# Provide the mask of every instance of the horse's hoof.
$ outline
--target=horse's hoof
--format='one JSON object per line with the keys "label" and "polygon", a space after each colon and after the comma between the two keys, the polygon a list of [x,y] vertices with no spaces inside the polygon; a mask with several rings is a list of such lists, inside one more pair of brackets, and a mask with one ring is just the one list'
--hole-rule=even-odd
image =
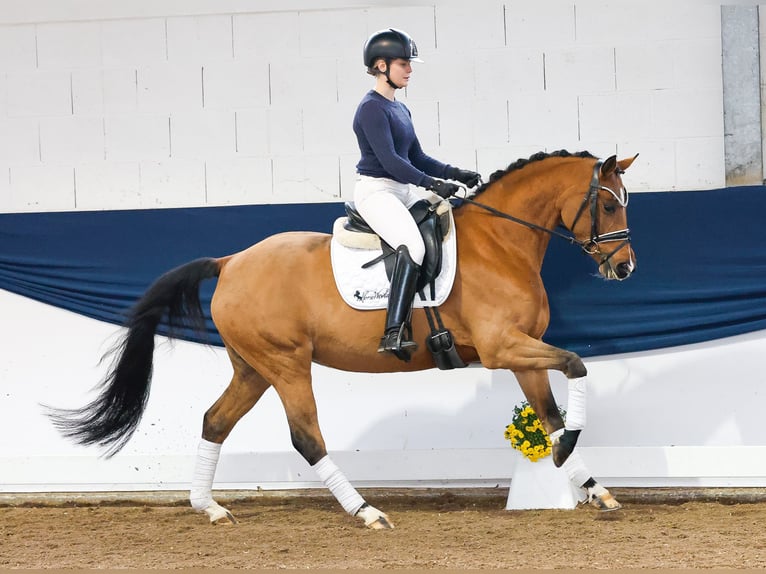
{"label": "horse's hoof", "polygon": [[367,504],[365,504],[356,514],[356,516],[363,520],[367,528],[380,530],[385,529],[393,529],[394,525],[389,519],[387,515],[381,511]]}
{"label": "horse's hoof", "polygon": [[569,359],[563,372],[566,377],[570,379],[583,377],[587,375],[587,369],[580,357],[573,353],[574,356]]}
{"label": "horse's hoof", "polygon": [[208,516],[211,524],[215,525],[224,524],[237,524],[236,520],[233,516],[230,511],[214,502],[213,502],[204,509],[204,511]]}
{"label": "horse's hoof", "polygon": [[609,512],[621,509],[622,505],[616,500],[612,494],[607,491],[599,495],[590,495],[588,502],[589,504],[602,512]]}

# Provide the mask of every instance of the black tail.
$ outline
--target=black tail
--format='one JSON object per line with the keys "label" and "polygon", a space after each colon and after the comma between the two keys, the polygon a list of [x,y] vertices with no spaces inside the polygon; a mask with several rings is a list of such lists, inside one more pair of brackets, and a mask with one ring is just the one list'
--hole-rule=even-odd
{"label": "black tail", "polygon": [[99,386],[99,396],[86,406],[78,409],[50,409],[48,416],[63,435],[82,445],[97,445],[107,448],[106,458],[113,456],[127,443],[136,429],[144,412],[149,394],[153,368],[154,337],[159,324],[165,316],[171,329],[191,328],[204,333],[205,321],[199,298],[199,286],[203,280],[218,276],[220,269],[216,259],[202,258],[175,268],[157,279],[131,309],[125,324],[127,332],[105,356],[114,356],[109,371]]}

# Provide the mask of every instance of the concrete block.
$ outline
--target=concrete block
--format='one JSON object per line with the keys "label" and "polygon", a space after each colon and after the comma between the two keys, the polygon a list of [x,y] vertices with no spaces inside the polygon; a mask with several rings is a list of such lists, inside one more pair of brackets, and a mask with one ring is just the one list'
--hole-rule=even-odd
{"label": "concrete block", "polygon": [[493,146],[508,144],[508,109],[507,100],[469,100],[464,102],[444,101],[439,102],[439,144],[445,147],[476,146],[480,145]]}
{"label": "concrete block", "polygon": [[[388,6],[372,5],[366,9],[367,16],[366,35],[365,39],[375,32],[393,27],[404,31],[412,37],[416,43],[421,58],[427,61],[428,56],[433,53],[436,47],[435,18],[435,5]],[[358,51],[361,59],[362,46],[360,46]]]}
{"label": "concrete block", "polygon": [[36,26],[30,25],[9,26],[0,26],[0,71],[31,71],[37,68]]}
{"label": "concrete block", "polygon": [[61,70],[49,70],[47,71],[25,72],[12,72],[7,74],[7,112],[9,116],[63,116],[72,114],[71,80],[69,72]]}
{"label": "concrete block", "polygon": [[495,147],[478,147],[476,151],[477,163],[477,171],[482,174],[484,181],[489,181],[490,176],[497,171],[502,171],[518,159],[523,158],[527,158],[541,150],[537,146],[521,145],[506,145]]}
{"label": "concrete block", "polygon": [[336,63],[335,59],[321,58],[314,59],[281,59],[278,64],[272,64],[270,68],[271,103],[277,106],[310,104],[327,104],[337,102],[337,80],[334,74]]}
{"label": "concrete block", "polygon": [[615,91],[615,61],[613,48],[602,46],[587,46],[581,47],[546,50],[545,55],[545,67],[546,89],[553,92],[585,94]]}
{"label": "concrete block", "polygon": [[206,204],[213,205],[268,204],[273,203],[271,159],[265,157],[260,158],[234,159],[217,159],[206,162]]}
{"label": "concrete block", "polygon": [[[72,108],[73,114],[80,116],[88,115],[95,116],[103,116],[104,112],[104,103],[103,70],[74,70],[71,74],[71,86]],[[135,96],[133,100],[135,107]]]}
{"label": "concrete block", "polygon": [[203,102],[202,77],[202,67],[198,64],[179,64],[159,63],[140,67],[137,71],[136,78],[137,108],[140,113],[174,114],[178,112],[201,110]]}
{"label": "concrete block", "polygon": [[592,43],[599,42],[611,45],[636,42],[648,44],[658,40],[702,38],[713,38],[720,35],[720,5],[711,3],[701,3],[694,0],[680,0],[672,2],[655,1],[636,3],[610,3],[584,2],[576,4],[577,41]]}
{"label": "concrete block", "polygon": [[[508,99],[492,98],[472,100],[471,105],[471,119],[474,144],[478,147],[492,147],[506,145],[510,140],[508,119],[509,113]],[[457,114],[461,113],[461,107],[452,111]],[[445,101],[446,106],[451,105]],[[447,110],[443,111],[447,116]]]}
{"label": "concrete block", "polygon": [[430,56],[427,64],[414,64],[412,74],[406,95],[407,101],[437,99],[441,101],[450,100],[462,101],[473,98],[476,92],[475,87],[475,71],[476,63],[473,56],[469,53],[458,54],[439,51]]}
{"label": "concrete block", "polygon": [[84,68],[94,68],[102,66],[101,41],[101,30],[99,22],[67,22],[61,23],[41,24],[37,26],[37,51],[38,65],[39,69]]}
{"label": "concrete block", "polygon": [[674,69],[674,87],[681,89],[722,89],[722,78],[721,57],[722,49],[720,36],[715,38],[696,39],[685,41],[677,41],[672,48],[672,54]]}
{"label": "concrete block", "polygon": [[674,75],[675,71],[673,59],[675,43],[661,42],[652,44],[640,44],[620,45],[615,48],[616,73],[617,89],[621,91],[632,90],[651,90],[666,89],[674,87]]}
{"label": "concrete block", "polygon": [[71,166],[53,165],[40,165],[36,166],[12,166],[10,170],[10,185],[11,207],[13,211],[24,212],[38,212],[72,210],[76,209],[74,189],[74,171]]}
{"label": "concrete block", "polygon": [[513,145],[532,146],[542,150],[549,146],[557,149],[563,145],[561,142],[579,141],[577,110],[577,96],[545,92],[541,94],[522,93],[509,95],[509,143]]}
{"label": "concrete block", "polygon": [[489,98],[506,97],[509,93],[522,91],[539,92],[545,90],[544,64],[543,51],[537,50],[508,48],[508,49],[489,50],[476,53],[476,96],[482,98]]}
{"label": "concrete block", "polygon": [[639,156],[623,176],[623,181],[629,192],[638,191],[670,191],[676,188],[676,169],[675,146],[673,140],[645,139],[635,139],[619,140],[617,146],[617,154],[620,159],[635,156],[638,152]]}
{"label": "concrete block", "polygon": [[627,138],[649,138],[652,134],[652,98],[648,92],[616,92],[611,94],[593,95],[583,95],[578,98],[579,111],[580,139],[604,139],[614,141]]}
{"label": "concrete block", "polygon": [[152,160],[157,161],[161,158],[168,158],[170,154],[170,124],[168,116],[156,115],[143,115],[128,114],[124,115],[107,116],[104,123],[105,127],[105,159],[117,161],[138,160]]}
{"label": "concrete block", "polygon": [[291,106],[285,107],[275,107],[270,107],[268,112],[269,132],[269,148],[271,154],[280,155],[297,155],[303,153],[303,132],[302,111],[300,108]]}
{"label": "concrete block", "polygon": [[120,209],[135,209],[149,207],[144,202],[140,192],[140,171],[138,162],[123,162],[96,161],[92,162],[78,163],[75,167],[76,201],[78,209],[89,210]]}
{"label": "concrete block", "polygon": [[137,85],[137,71],[132,69],[116,69],[114,70],[73,70],[71,78],[73,106],[73,114],[78,115],[94,115],[101,116],[136,112],[138,104]]}
{"label": "concrete block", "polygon": [[160,18],[142,19],[110,20],[101,22],[103,63],[104,67],[139,66],[167,61],[167,48],[165,28],[165,20]]}
{"label": "concrete block", "polygon": [[34,164],[40,162],[40,145],[39,122],[36,118],[5,118],[0,120],[0,157],[9,164]]}
{"label": "concrete block", "polygon": [[104,122],[102,118],[68,116],[70,117],[40,118],[40,153],[42,162],[47,163],[102,160],[105,154],[104,135]]}
{"label": "concrete block", "polygon": [[247,156],[268,156],[269,152],[269,116],[266,108],[252,108],[254,109],[240,110],[235,112],[236,139],[236,151],[238,155]]}
{"label": "concrete block", "polygon": [[556,46],[571,45],[575,39],[575,7],[574,3],[558,2],[532,3],[526,2],[508,2],[505,6],[506,45],[514,47],[521,46],[525,48],[542,47],[549,49]]}
{"label": "concrete block", "polygon": [[364,42],[367,38],[366,27],[367,15],[363,9],[341,9],[339,10],[308,10],[300,12],[298,21],[299,31],[299,54],[301,58],[312,60],[318,58],[330,59],[349,55],[350,51],[361,53]]}
{"label": "concrete block", "polygon": [[166,19],[168,61],[174,63],[207,63],[212,61],[227,60],[233,58],[233,15],[211,15],[207,16],[174,17]]}
{"label": "concrete block", "polygon": [[142,162],[140,166],[140,188],[141,200],[144,207],[196,207],[205,205],[205,167],[203,161],[170,159],[159,162],[154,161]]}
{"label": "concrete block", "polygon": [[354,57],[339,58],[336,63],[337,89],[337,98],[340,103],[353,104],[354,108],[366,93],[375,87],[375,79],[366,73],[366,69],[363,63],[362,53],[360,49],[358,54],[354,54]]}
{"label": "concrete block", "polygon": [[[307,203],[336,202],[340,200],[340,169],[338,157],[331,155],[313,155],[311,156],[282,156],[273,158],[274,180],[274,203]],[[332,222],[328,222],[328,232],[330,231]]]}
{"label": "concrete block", "polygon": [[678,190],[690,190],[711,189],[725,187],[726,183],[726,172],[723,135],[716,137],[682,138],[675,140],[676,150],[676,185]]}
{"label": "concrete block", "polygon": [[233,157],[236,151],[236,142],[234,112],[230,111],[210,111],[206,110],[199,112],[189,112],[173,114],[170,120],[171,158],[206,160],[210,158],[225,157]]}
{"label": "concrete block", "polygon": [[447,2],[437,4],[435,11],[436,33],[436,46],[440,52],[455,53],[463,53],[468,50],[489,49],[503,47],[505,43],[505,7],[503,2],[498,0],[492,0],[481,2]]}
{"label": "concrete block", "polygon": [[256,58],[266,62],[288,58],[298,58],[300,46],[299,39],[299,12],[286,12],[266,12],[247,14],[237,14],[233,16],[233,48],[235,60],[244,57],[248,59]]}
{"label": "concrete block", "polygon": [[352,127],[354,108],[348,105],[342,105],[337,104],[321,106],[309,105],[303,108],[303,127],[304,149],[307,154],[352,153],[359,148]]}
{"label": "concrete block", "polygon": [[655,137],[676,138],[701,137],[714,137],[723,135],[723,94],[718,90],[703,90],[672,90],[656,91],[651,94],[654,114],[652,128]]}
{"label": "concrete block", "polygon": [[263,60],[252,60],[243,58],[236,61],[224,62],[215,62],[207,64],[203,67],[203,93],[205,109],[215,109],[226,110],[257,107],[269,105],[270,94],[269,77],[269,67],[267,62]]}

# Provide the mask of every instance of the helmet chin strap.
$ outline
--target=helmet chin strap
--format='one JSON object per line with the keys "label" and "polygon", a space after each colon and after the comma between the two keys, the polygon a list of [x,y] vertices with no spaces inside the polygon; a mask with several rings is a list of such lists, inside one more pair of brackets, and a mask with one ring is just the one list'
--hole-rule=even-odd
{"label": "helmet chin strap", "polygon": [[386,68],[385,72],[383,72],[386,78],[388,85],[389,85],[395,89],[401,89],[402,87],[395,84],[390,78],[390,65],[392,60],[390,59],[385,59],[386,67]]}

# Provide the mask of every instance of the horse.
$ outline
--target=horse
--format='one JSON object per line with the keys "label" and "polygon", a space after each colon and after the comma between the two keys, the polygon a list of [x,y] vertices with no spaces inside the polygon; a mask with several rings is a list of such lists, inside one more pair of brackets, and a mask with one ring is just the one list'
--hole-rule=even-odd
{"label": "horse", "polygon": [[[222,444],[239,421],[271,386],[277,392],[287,416],[292,445],[314,470],[346,511],[372,529],[393,528],[389,515],[367,503],[329,457],[319,425],[312,385],[312,362],[343,371],[376,373],[415,372],[434,368],[434,360],[422,345],[407,362],[377,351],[385,310],[354,310],[339,297],[330,262],[331,235],[317,232],[287,232],[272,235],[244,250],[221,258],[200,258],[170,270],[158,278],[129,311],[120,340],[111,351],[114,359],[95,399],[79,409],[50,409],[48,416],[63,435],[82,445],[99,445],[110,458],[126,444],[138,426],[149,397],[156,329],[163,318],[172,327],[205,328],[198,288],[203,280],[218,278],[209,309],[234,371],[228,387],[205,413],[189,498],[193,509],[207,515],[212,523],[237,522],[231,512],[212,499],[212,484]],[[588,152],[540,152],[493,173],[487,182],[458,200],[452,210],[457,242],[457,265],[452,291],[439,309],[444,324],[450,327],[457,353],[465,364],[479,363],[486,369],[510,369],[551,439],[554,465],[563,467],[584,501],[604,511],[620,508],[619,502],[591,476],[574,446],[585,421],[585,386],[587,370],[579,355],[543,342],[550,312],[540,270],[550,238],[558,235],[577,245],[597,263],[599,275],[608,280],[625,280],[637,267],[627,224],[628,194],[621,177],[636,157],[619,160],[614,155],[602,161]],[[568,379],[569,402],[565,423],[553,396],[547,375],[550,369],[560,370]],[[429,334],[424,309],[414,309],[410,325],[416,341]]]}

